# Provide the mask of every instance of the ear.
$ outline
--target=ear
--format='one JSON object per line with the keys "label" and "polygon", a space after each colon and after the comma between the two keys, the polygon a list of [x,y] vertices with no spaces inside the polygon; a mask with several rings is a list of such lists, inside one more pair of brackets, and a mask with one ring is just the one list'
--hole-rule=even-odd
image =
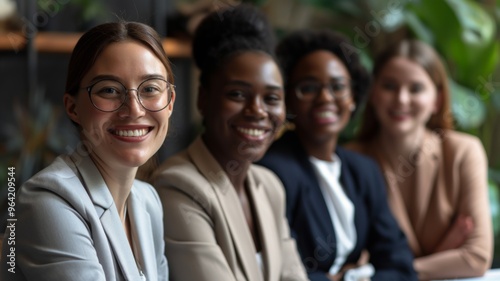
{"label": "ear", "polygon": [[350,105],[350,108],[349,108],[351,112],[355,111],[356,107],[356,105],[354,101],[352,101]]}
{"label": "ear", "polygon": [[172,92],[171,99],[169,105],[168,104],[167,109],[169,113],[169,117],[171,116],[173,111],[176,95],[175,89],[173,89]]}
{"label": "ear", "polygon": [[80,125],[79,120],[78,114],[76,108],[76,97],[71,95],[67,93],[65,93],[63,97],[63,101],[66,112],[70,119],[74,122]]}

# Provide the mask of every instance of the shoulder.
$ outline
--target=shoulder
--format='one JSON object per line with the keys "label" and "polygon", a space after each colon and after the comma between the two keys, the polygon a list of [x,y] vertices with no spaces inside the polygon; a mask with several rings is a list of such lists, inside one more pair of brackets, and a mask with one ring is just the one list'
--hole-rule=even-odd
{"label": "shoulder", "polygon": [[[208,203],[216,199],[211,183],[199,169],[190,157],[186,150],[184,150],[166,160],[153,174],[152,181],[153,186],[158,193],[164,206],[168,204],[173,205],[179,204],[178,198],[182,197],[185,200],[191,200],[203,206],[212,205]],[[216,170],[211,175],[216,182],[218,178],[225,178],[224,171]]]}
{"label": "shoulder", "polygon": [[[480,140],[475,136],[460,132],[449,130],[445,130],[438,137],[440,138],[441,142],[440,150],[442,151],[442,156],[446,165],[451,168],[452,167],[464,169],[466,170],[470,168],[476,171],[483,170],[487,170],[487,156],[484,148]],[[467,171],[468,173],[473,171]]]}
{"label": "shoulder", "polygon": [[461,150],[473,148],[475,149],[480,148],[482,149],[482,144],[480,140],[475,136],[461,132],[450,130],[446,130],[438,133],[438,138],[439,136],[442,140],[444,147],[449,147],[457,150]]}
{"label": "shoulder", "polygon": [[204,178],[198,170],[196,166],[193,162],[189,157],[188,153],[184,150],[165,160],[158,168],[154,173],[152,178],[154,183],[155,188],[163,187],[180,186],[188,184],[193,183],[199,182],[200,180],[204,180]]}
{"label": "shoulder", "polygon": [[364,173],[368,172],[373,171],[379,172],[379,167],[375,160],[370,157],[360,153],[361,152],[354,151],[347,149],[342,146],[337,146],[336,152],[339,157],[341,161],[343,166],[345,165],[349,170],[359,173]]}
{"label": "shoulder", "polygon": [[87,203],[84,203],[83,198],[87,198],[89,196],[82,196],[87,194],[81,179],[79,177],[74,164],[68,155],[63,155],[58,157],[48,166],[36,174],[21,186],[19,193],[19,203],[30,202],[27,204],[44,204],[48,201],[53,200],[63,200],[75,207],[82,207]]}
{"label": "shoulder", "polygon": [[161,209],[161,203],[157,192],[153,187],[153,186],[148,183],[144,182],[140,180],[135,180],[134,183],[132,191],[136,197],[137,196],[141,200],[148,210],[156,210]]}
{"label": "shoulder", "polygon": [[259,160],[256,164],[261,165],[268,168],[278,175],[281,179],[285,174],[292,177],[297,175],[302,171],[301,162],[307,160],[307,156],[298,142],[298,140],[293,132],[286,132],[285,134],[273,143],[266,153],[263,158]]}

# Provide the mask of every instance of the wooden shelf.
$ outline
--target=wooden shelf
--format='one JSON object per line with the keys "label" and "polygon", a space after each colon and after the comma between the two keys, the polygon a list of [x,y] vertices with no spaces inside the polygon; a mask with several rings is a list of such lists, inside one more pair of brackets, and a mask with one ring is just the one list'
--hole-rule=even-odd
{"label": "wooden shelf", "polygon": [[[35,41],[35,47],[38,52],[47,53],[65,53],[70,54],[76,44],[82,33],[70,33],[48,32],[41,32],[36,35]],[[167,38],[163,40],[162,44],[167,54],[170,58],[187,58],[191,56],[191,45],[189,41],[185,41]],[[18,51],[23,49],[26,44],[26,39],[23,34],[11,32],[10,33],[0,34],[0,51]]]}

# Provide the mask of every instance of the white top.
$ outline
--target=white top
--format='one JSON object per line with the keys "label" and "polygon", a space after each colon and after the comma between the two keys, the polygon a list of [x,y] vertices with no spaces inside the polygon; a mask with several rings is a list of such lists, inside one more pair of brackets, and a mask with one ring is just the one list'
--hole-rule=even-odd
{"label": "white top", "polygon": [[262,253],[261,252],[257,252],[256,254],[256,258],[258,266],[261,271],[262,274],[264,271],[264,264],[262,256]]}
{"label": "white top", "polygon": [[336,274],[341,268],[348,256],[355,247],[357,236],[354,221],[354,205],[347,196],[340,182],[341,160],[335,153],[332,162],[328,161],[324,161],[313,157],[309,157],[310,161],[315,169],[315,172],[333,224],[335,232],[337,244],[337,248],[335,261],[329,271],[330,274]]}

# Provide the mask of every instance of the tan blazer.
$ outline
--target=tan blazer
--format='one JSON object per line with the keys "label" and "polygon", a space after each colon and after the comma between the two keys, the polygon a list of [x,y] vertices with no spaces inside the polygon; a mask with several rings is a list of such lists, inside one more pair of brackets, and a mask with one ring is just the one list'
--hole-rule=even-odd
{"label": "tan blazer", "polygon": [[[487,171],[487,159],[482,145],[478,139],[472,136],[453,131],[443,131],[439,134],[427,131],[419,154],[408,157],[400,156],[400,166],[395,170],[388,165],[380,148],[376,141],[365,143],[350,143],[347,147],[374,157],[382,167],[387,182],[389,202],[392,210],[401,227],[407,236],[411,248],[416,258],[414,264],[421,280],[433,279],[470,277],[483,275],[490,266],[492,258],[493,246],[492,224],[488,198]],[[435,253],[435,249],[458,214],[466,214],[472,216],[474,223],[474,230],[461,248]],[[416,173],[415,189],[403,189],[397,184],[413,173]]]}
{"label": "tan blazer", "polygon": [[184,151],[167,160],[154,175],[154,183],[164,206],[164,212],[166,255],[169,260],[170,277],[172,281],[198,280],[219,281],[249,280],[248,281],[308,280],[296,250],[295,241],[290,237],[288,225],[285,217],[284,194],[282,185],[275,175],[263,167],[252,165],[247,175],[250,197],[255,206],[254,215],[256,227],[262,242],[263,269],[259,268],[254,243],[236,192],[225,173],[207,149],[200,137]]}

